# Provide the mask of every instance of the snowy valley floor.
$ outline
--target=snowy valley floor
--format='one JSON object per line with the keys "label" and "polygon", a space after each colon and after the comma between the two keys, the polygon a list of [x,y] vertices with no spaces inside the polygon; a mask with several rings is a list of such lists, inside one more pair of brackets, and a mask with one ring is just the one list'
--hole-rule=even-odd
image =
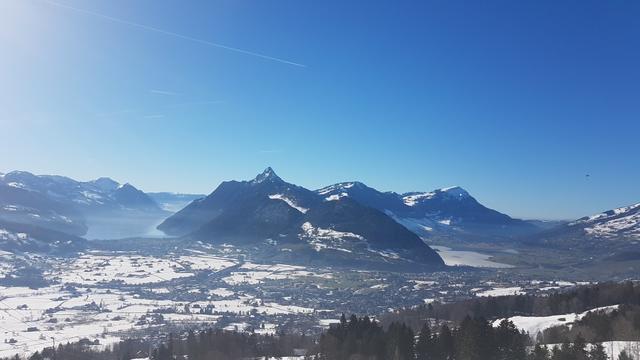
{"label": "snowy valley floor", "polygon": [[[438,301],[446,302],[479,296],[497,296],[506,294],[537,293],[574,286],[576,282],[559,279],[536,279],[520,276],[503,265],[492,269],[478,269],[459,267],[436,273],[412,273],[365,270],[351,270],[254,261],[254,254],[227,245],[217,246],[196,244],[184,250],[174,246],[154,254],[145,247],[120,250],[91,250],[72,258],[45,258],[37,255],[0,253],[0,275],[5,277],[0,288],[0,357],[29,353],[59,343],[87,339],[99,348],[127,337],[158,335],[176,329],[213,327],[267,334],[283,331],[318,333],[337,320],[341,313],[379,314],[390,309]],[[465,254],[473,266],[496,263],[468,252],[454,252],[456,265],[465,265]],[[539,326],[540,320],[513,319],[524,328]]]}

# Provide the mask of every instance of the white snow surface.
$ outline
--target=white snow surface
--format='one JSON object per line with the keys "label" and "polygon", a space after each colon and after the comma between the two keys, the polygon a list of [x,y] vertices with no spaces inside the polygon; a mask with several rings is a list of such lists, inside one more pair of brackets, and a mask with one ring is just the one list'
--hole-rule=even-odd
{"label": "white snow surface", "polygon": [[320,195],[324,195],[328,194],[337,190],[344,190],[352,188],[355,184],[356,183],[350,182],[346,183],[341,183],[329,186],[326,187],[316,191]]}
{"label": "white snow surface", "polygon": [[569,223],[569,225],[573,225],[592,222],[595,220],[597,220],[622,214],[636,209],[640,207],[640,203],[624,207],[617,208],[610,211],[605,212],[593,215],[579,219],[573,222]]}
{"label": "white snow surface", "polygon": [[132,255],[120,255],[116,256],[87,253],[68,263],[65,271],[51,273],[50,275],[61,282],[91,285],[113,281],[120,281],[129,285],[162,282],[177,278],[194,276],[193,272],[188,272],[183,265],[176,261],[171,259]]}
{"label": "white snow surface", "polygon": [[191,270],[210,270],[216,272],[227,268],[235,265],[236,263],[228,258],[224,258],[206,254],[197,254],[199,255],[185,256],[181,256],[177,258],[177,262],[184,266],[188,266]]}
{"label": "white snow surface", "polygon": [[421,193],[409,195],[402,198],[404,203],[408,206],[414,206],[420,202],[420,201],[433,198],[436,194],[435,192],[424,192],[426,193]]}
{"label": "white snow surface", "polygon": [[[608,312],[617,309],[618,305],[596,308],[580,313],[573,313],[557,315],[534,317],[536,316],[516,316],[508,318],[508,320],[512,321],[516,327],[527,332],[530,336],[535,337],[538,333],[555,326],[566,325],[570,327],[573,323],[581,319],[590,312]],[[493,324],[496,327],[503,319],[495,320]]]}
{"label": "white snow surface", "polygon": [[597,223],[591,227],[587,227],[584,229],[587,234],[600,237],[609,238],[617,237],[618,235],[631,236],[640,238],[640,212],[630,215],[606,221],[601,223]]}
{"label": "white snow surface", "polygon": [[521,287],[516,287],[496,288],[498,287],[491,289],[477,292],[475,295],[479,297],[494,297],[503,296],[518,295],[525,294]]}
{"label": "white snow surface", "polygon": [[618,208],[605,212],[587,217],[582,218],[570,223],[569,226],[584,225],[584,230],[587,235],[604,238],[617,238],[624,237],[634,239],[640,239],[640,204],[640,203],[632,205]]}
{"label": "white snow surface", "polygon": [[249,284],[258,284],[270,280],[284,280],[302,277],[312,277],[330,278],[332,274],[319,274],[309,271],[303,266],[280,264],[270,265],[247,262],[241,265],[238,271],[234,271],[228,276],[222,279],[225,282],[230,285]]}
{"label": "white snow surface", "polygon": [[17,233],[1,228],[0,229],[0,241],[11,242],[19,243],[23,243],[28,240],[28,234],[24,233]]}
{"label": "white snow surface", "polygon": [[468,266],[482,268],[510,268],[514,266],[496,262],[490,260],[492,256],[473,251],[467,251],[453,250],[449,247],[433,245],[430,245],[431,248],[437,251],[444,261],[447,266]]}
{"label": "white snow surface", "polygon": [[[15,354],[27,355],[51,345],[53,337],[57,343],[78,341],[82,338],[99,341],[101,347],[120,341],[131,330],[142,330],[152,326],[164,326],[173,322],[215,325],[223,314],[238,314],[257,313],[269,316],[312,313],[314,309],[289,303],[280,303],[225,286],[211,289],[202,289],[197,283],[176,287],[168,280],[192,276],[202,271],[220,271],[237,265],[223,281],[232,284],[241,284],[292,279],[298,277],[332,278],[331,272],[318,273],[309,271],[306,267],[283,264],[262,264],[247,262],[238,265],[238,259],[188,249],[184,252],[155,257],[123,252],[88,252],[74,259],[51,259],[52,269],[44,274],[45,278],[56,284],[34,290],[23,287],[0,287],[0,326],[3,330],[0,334],[0,357],[9,357]],[[175,300],[174,296],[178,291],[197,295],[193,301]],[[274,324],[266,324],[255,332],[271,334],[278,330]],[[112,280],[136,286],[134,291],[109,285]],[[12,270],[2,266],[4,259],[16,256],[3,252],[0,256],[0,272]],[[205,307],[213,308],[213,314],[201,314],[187,309],[200,309]],[[159,323],[152,323],[151,313],[163,313]],[[15,339],[16,343],[10,343],[9,339]]]}
{"label": "white snow surface", "polygon": [[283,201],[293,208],[304,214],[305,213],[309,210],[309,209],[299,206],[294,201],[283,194],[271,194],[273,195],[269,195],[269,199],[275,200],[279,200]]}
{"label": "white snow surface", "polygon": [[452,186],[439,189],[429,192],[415,193],[407,195],[402,198],[404,203],[408,206],[414,206],[418,204],[422,201],[431,199],[438,195],[443,193],[447,195],[453,199],[463,199],[469,197],[469,193],[462,188],[458,186]]}
{"label": "white snow surface", "polygon": [[350,232],[342,232],[331,229],[317,228],[313,226],[310,222],[305,222],[301,227],[303,232],[300,236],[300,238],[307,241],[317,252],[326,249],[330,249],[347,252],[351,252],[352,251],[343,247],[351,240],[361,241],[365,241],[364,237]]}
{"label": "white snow surface", "polygon": [[325,198],[325,201],[335,201],[339,200],[344,197],[348,197],[348,194],[344,192],[343,192],[339,194],[333,194]]}

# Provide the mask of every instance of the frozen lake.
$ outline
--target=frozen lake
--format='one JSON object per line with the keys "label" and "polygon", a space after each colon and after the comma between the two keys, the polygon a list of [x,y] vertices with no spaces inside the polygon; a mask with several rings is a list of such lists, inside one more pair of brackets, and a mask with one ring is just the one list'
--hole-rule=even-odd
{"label": "frozen lake", "polygon": [[491,255],[483,254],[478,252],[453,250],[451,248],[444,246],[440,246],[430,245],[430,247],[437,251],[444,261],[446,265],[453,266],[467,266],[483,268],[510,268],[514,267],[511,265],[490,261]]}

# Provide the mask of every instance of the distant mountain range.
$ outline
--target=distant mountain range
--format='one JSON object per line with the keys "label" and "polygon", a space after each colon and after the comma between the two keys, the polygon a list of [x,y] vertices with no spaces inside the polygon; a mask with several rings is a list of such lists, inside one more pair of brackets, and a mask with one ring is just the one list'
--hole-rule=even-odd
{"label": "distant mountain range", "polygon": [[525,245],[542,246],[556,246],[560,248],[606,246],[613,241],[625,241],[628,245],[640,240],[640,204],[617,209],[571,222],[551,221],[527,221],[513,218],[483,205],[461,187],[451,187],[425,192],[411,192],[407,193],[381,192],[358,181],[335,184],[313,191],[286,182],[279,178],[272,169],[268,168],[251,181],[225,181],[208,196],[195,201],[163,222],[157,229],[174,236],[184,236],[202,241],[236,244],[280,243],[287,247],[303,242],[319,253],[329,253],[341,255],[377,251],[402,257],[413,251],[420,254],[425,253],[417,243],[416,237],[408,234],[407,230],[418,235],[427,245],[430,241],[497,242],[521,242]]}
{"label": "distant mountain range", "polygon": [[616,247],[627,247],[640,244],[640,203],[618,208],[578,219],[546,231],[530,239],[531,243],[562,248],[578,247],[583,248],[604,248],[610,250]]}
{"label": "distant mountain range", "polygon": [[37,226],[42,228],[90,238],[115,238],[127,236],[145,235],[163,219],[170,215],[169,211],[163,209],[149,196],[129,183],[121,184],[109,178],[102,178],[85,182],[77,181],[67,177],[52,175],[37,175],[22,171],[15,171],[5,174],[0,174],[0,220]]}
{"label": "distant mountain range", "polygon": [[423,238],[427,239],[437,236],[454,236],[468,240],[475,240],[488,238],[494,241],[501,239],[512,239],[519,236],[539,231],[537,226],[529,222],[513,218],[484,206],[475,199],[465,190],[459,186],[445,188],[427,192],[412,192],[401,194],[393,192],[381,192],[358,182],[347,182],[329,186],[316,191],[318,195],[323,196],[325,200],[329,201],[348,197],[364,205],[372,207],[387,214],[397,221]]}
{"label": "distant mountain range", "polygon": [[61,232],[28,224],[17,223],[0,220],[0,252],[5,251],[16,253],[16,252],[43,253],[57,255],[62,255],[71,254],[86,248],[86,240],[76,236]]}
{"label": "distant mountain range", "polygon": [[88,229],[82,213],[77,209],[69,205],[53,199],[46,194],[34,191],[31,191],[21,187],[22,183],[10,182],[7,183],[0,181],[0,219],[11,222],[29,224],[75,235],[85,235]]}
{"label": "distant mountain range", "polygon": [[207,197],[195,201],[163,222],[158,228],[168,234],[188,237],[199,241],[245,245],[275,245],[282,251],[291,251],[295,248],[297,253],[337,259],[353,259],[357,261],[384,261],[389,262],[414,261],[435,266],[443,266],[443,260],[417,236],[382,212],[349,198],[342,198],[330,201],[313,191],[283,181],[270,167],[250,181],[225,181]]}
{"label": "distant mountain range", "polygon": [[123,184],[106,177],[84,182],[61,176],[35,175],[21,170],[0,175],[0,234],[0,247],[47,248],[43,244],[50,241],[58,248],[77,248],[64,245],[66,240],[78,241],[79,237],[106,239],[149,235],[156,228],[168,235],[209,242],[256,246],[270,245],[275,253],[312,259],[326,255],[347,263],[354,261],[412,261],[440,266],[443,260],[424,243],[447,240],[496,242],[505,241],[521,241],[525,244],[560,248],[609,246],[613,244],[634,245],[640,243],[640,203],[567,222],[523,221],[485,207],[461,187],[449,187],[426,192],[395,193],[378,191],[358,181],[334,184],[314,191],[284,181],[268,168],[250,181],[228,181],[221,184],[209,195],[171,193],[167,192],[146,193],[127,183]]}
{"label": "distant mountain range", "polygon": [[632,241],[640,240],[640,203],[611,210],[599,214],[582,218],[567,224],[567,228],[583,230],[586,235],[594,238],[631,240]]}

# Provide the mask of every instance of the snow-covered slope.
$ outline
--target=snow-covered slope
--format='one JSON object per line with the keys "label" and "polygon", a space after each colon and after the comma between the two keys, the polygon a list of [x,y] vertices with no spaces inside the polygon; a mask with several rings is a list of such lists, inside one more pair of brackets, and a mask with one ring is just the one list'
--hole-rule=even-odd
{"label": "snow-covered slope", "polygon": [[0,250],[12,253],[28,252],[35,253],[39,252],[61,254],[71,253],[85,248],[85,240],[78,237],[63,233],[30,225],[9,222],[0,220]]}
{"label": "snow-covered slope", "polygon": [[[609,312],[618,308],[618,305],[613,305],[589,310],[582,313],[574,313],[545,316],[516,316],[508,318],[508,320],[512,321],[517,328],[526,332],[531,336],[535,338],[538,333],[552,327],[564,325],[570,327],[573,323],[582,319],[590,312]],[[497,327],[503,319],[499,319],[492,324]]]}
{"label": "snow-covered slope", "polygon": [[[398,253],[397,258],[442,266],[443,260],[417,236],[393,220],[384,213],[355,201],[349,196],[339,196],[332,198],[286,182],[279,178],[271,168],[267,169],[250,181],[232,181],[224,182],[206,198],[195,201],[163,222],[158,229],[172,235],[189,237],[197,240],[240,245],[270,244],[290,250],[295,248],[314,258],[322,257],[331,258],[338,256],[370,260],[373,256],[387,262],[387,257],[380,254]],[[344,184],[341,188],[360,187],[356,184]]]}
{"label": "snow-covered slope", "polygon": [[452,235],[458,237],[485,237],[489,236],[493,238],[509,237],[536,232],[538,228],[531,224],[518,219],[512,218],[482,205],[465,190],[458,186],[449,187],[426,192],[412,192],[401,194],[393,192],[381,192],[358,182],[347,182],[335,184],[318,190],[315,192],[324,197],[325,201],[330,201],[346,197],[350,197],[364,205],[372,207],[385,213],[401,224],[420,236],[424,238],[440,235]]}
{"label": "snow-covered slope", "polygon": [[158,205],[144,193],[129,184],[121,184],[109,178],[101,178],[88,182],[77,181],[67,177],[54,175],[36,175],[23,171],[14,171],[4,175],[0,181],[10,186],[38,193],[60,202],[74,205],[85,212],[101,211],[124,208],[139,208],[145,210],[159,210]]}
{"label": "snow-covered slope", "polygon": [[97,238],[103,238],[142,235],[169,214],[145,193],[128,184],[121,184],[109,178],[101,178],[88,182],[77,181],[67,177],[54,175],[36,175],[23,171],[14,171],[0,176],[0,219],[42,227],[77,235],[85,235]]}
{"label": "snow-covered slope", "polygon": [[431,200],[440,196],[444,196],[452,200],[464,200],[470,198],[469,193],[465,190],[458,186],[453,186],[435,190],[430,192],[416,192],[403,194],[402,199],[404,203],[408,206],[418,206],[422,203],[426,201]]}
{"label": "snow-covered slope", "polygon": [[36,225],[37,226],[76,235],[82,235],[86,233],[87,229],[84,217],[74,206],[57,201],[52,199],[46,195],[19,187],[0,182],[0,220]]}
{"label": "snow-covered slope", "polygon": [[613,256],[612,260],[627,260],[638,258],[640,254],[636,246],[640,240],[640,203],[618,208],[593,215],[584,217],[533,237],[531,242],[536,244],[561,248],[570,248],[574,247],[594,249],[606,248],[608,256]]}
{"label": "snow-covered slope", "polygon": [[275,200],[279,200],[283,201],[291,207],[299,211],[304,214],[305,213],[310,209],[308,209],[300,206],[296,204],[295,200],[291,199],[284,194],[273,194],[268,196],[269,198],[270,199]]}
{"label": "snow-covered slope", "polygon": [[300,217],[319,200],[314,193],[306,189],[286,182],[279,178],[270,167],[250,181],[228,181],[221,183],[209,196],[194,201],[159,225],[158,229],[170,235],[179,236],[190,234],[202,228],[206,225],[209,230],[203,232],[225,233],[238,235],[245,233],[265,234],[265,232],[278,232],[289,226]]}
{"label": "snow-covered slope", "polygon": [[640,203],[611,210],[598,214],[582,218],[568,224],[569,227],[583,229],[584,233],[591,237],[610,239],[627,239],[640,240]]}

